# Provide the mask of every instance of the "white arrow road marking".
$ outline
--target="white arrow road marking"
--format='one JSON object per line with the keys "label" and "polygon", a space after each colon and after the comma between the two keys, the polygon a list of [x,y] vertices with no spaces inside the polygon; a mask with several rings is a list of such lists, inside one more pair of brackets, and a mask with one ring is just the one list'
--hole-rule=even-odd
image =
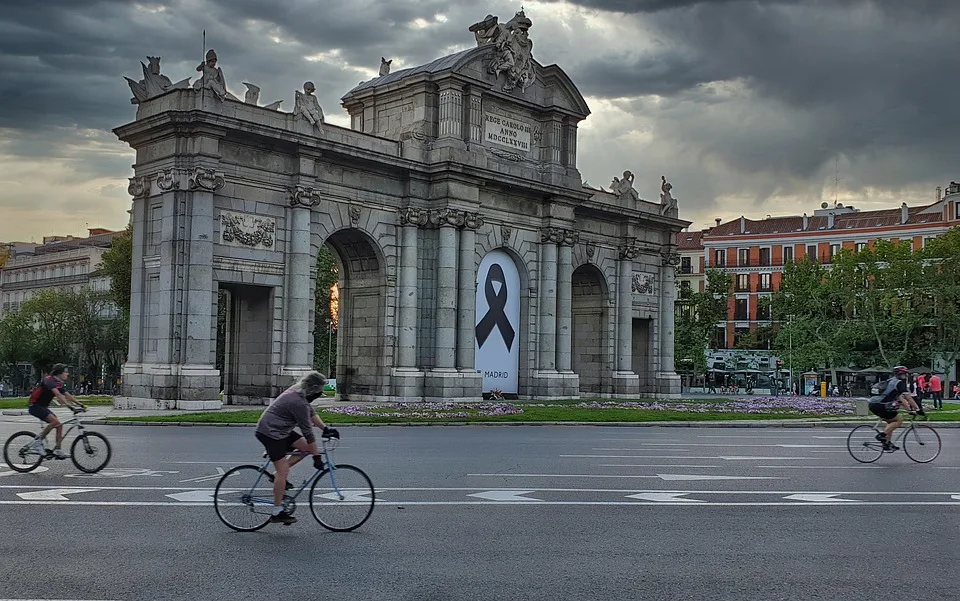
{"label": "white arrow road marking", "polygon": [[[0,463],[0,468],[4,468],[4,470],[0,472],[0,477],[5,476],[12,476],[19,475],[19,472],[9,469],[8,465],[4,463]],[[44,466],[39,466],[30,473],[41,473],[49,470],[51,468]]]}
{"label": "white arrow road marking", "polygon": [[172,494],[164,495],[178,501],[195,503],[198,502],[207,502],[212,503],[215,491],[207,489],[209,490],[195,490]]}
{"label": "white arrow road marking", "polygon": [[689,493],[638,493],[640,494],[627,495],[628,498],[633,498],[643,500],[661,502],[684,502],[696,504],[697,503],[703,503],[704,501],[694,499],[682,498]]}
{"label": "white arrow road marking", "polygon": [[[339,495],[336,491],[316,495],[316,498],[324,498],[339,502],[370,502],[369,491],[355,490],[341,490]],[[341,501],[340,494],[344,497]]]}
{"label": "white arrow road marking", "polygon": [[213,480],[217,480],[222,477],[225,472],[221,467],[215,467],[217,473],[210,475],[187,479],[179,481],[180,483],[195,482],[200,482]]}
{"label": "white arrow road marking", "polygon": [[781,479],[787,478],[752,476],[738,476],[716,475],[697,475],[675,474],[660,474],[656,475],[663,480],[668,481],[684,481],[707,480],[758,480]]}
{"label": "white arrow road marking", "polygon": [[860,501],[856,500],[835,498],[837,497],[837,493],[806,493],[804,494],[796,494],[784,497],[784,499],[793,500],[813,502],[850,503],[859,503]]}
{"label": "white arrow road marking", "polygon": [[17,496],[24,500],[41,501],[70,501],[65,495],[70,494],[75,494],[87,492],[94,492],[100,489],[64,488],[58,488],[45,490],[17,493]]}
{"label": "white arrow road marking", "polygon": [[469,496],[496,501],[503,501],[507,502],[514,501],[540,501],[542,500],[521,496],[535,492],[530,490],[494,490],[470,494]]}
{"label": "white arrow road marking", "polygon": [[953,495],[952,494],[951,499],[956,500],[960,500],[960,495]]}

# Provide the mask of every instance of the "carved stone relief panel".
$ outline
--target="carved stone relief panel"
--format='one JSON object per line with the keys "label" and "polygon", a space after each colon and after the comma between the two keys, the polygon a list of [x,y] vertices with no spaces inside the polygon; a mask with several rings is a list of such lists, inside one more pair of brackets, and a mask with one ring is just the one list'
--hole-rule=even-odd
{"label": "carved stone relief panel", "polygon": [[271,250],[274,248],[276,228],[276,220],[272,218],[249,214],[223,211],[220,215],[221,233],[219,243],[235,247],[265,249]]}

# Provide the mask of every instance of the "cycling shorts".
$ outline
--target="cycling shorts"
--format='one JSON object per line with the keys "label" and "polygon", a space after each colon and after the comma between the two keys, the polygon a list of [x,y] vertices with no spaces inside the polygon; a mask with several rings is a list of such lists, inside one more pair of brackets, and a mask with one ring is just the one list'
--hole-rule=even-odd
{"label": "cycling shorts", "polygon": [[49,408],[38,403],[31,403],[28,408],[28,413],[44,422],[47,422],[49,416],[53,415],[53,413]]}
{"label": "cycling shorts", "polygon": [[264,446],[271,461],[278,461],[296,448],[292,445],[303,436],[295,432],[282,439],[274,439],[258,432],[255,436]]}
{"label": "cycling shorts", "polygon": [[897,409],[893,409],[886,403],[869,403],[868,407],[870,412],[876,415],[883,420],[888,421],[895,419],[898,415]]}

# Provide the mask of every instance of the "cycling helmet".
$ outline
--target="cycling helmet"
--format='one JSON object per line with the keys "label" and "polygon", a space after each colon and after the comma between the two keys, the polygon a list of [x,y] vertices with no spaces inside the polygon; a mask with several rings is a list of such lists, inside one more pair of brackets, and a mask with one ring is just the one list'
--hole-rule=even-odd
{"label": "cycling helmet", "polygon": [[903,374],[908,372],[909,371],[907,367],[900,365],[893,367],[893,373],[897,375]]}

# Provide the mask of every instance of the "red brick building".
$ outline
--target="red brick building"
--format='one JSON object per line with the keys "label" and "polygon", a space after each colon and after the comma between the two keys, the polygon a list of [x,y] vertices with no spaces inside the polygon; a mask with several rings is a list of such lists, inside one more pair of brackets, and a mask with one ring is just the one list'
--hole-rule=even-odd
{"label": "red brick building", "polygon": [[[908,207],[905,203],[894,209],[863,211],[850,206],[824,204],[811,215],[776,217],[754,220],[742,217],[694,234],[682,232],[677,237],[678,249],[683,257],[685,253],[695,253],[697,244],[701,245],[703,265],[706,269],[721,269],[732,275],[734,290],[729,301],[728,321],[718,325],[717,337],[711,346],[715,348],[733,348],[743,336],[760,335],[755,348],[769,348],[769,342],[763,336],[764,327],[772,324],[770,313],[761,306],[760,299],[769,296],[780,287],[784,263],[807,256],[827,265],[841,249],[857,250],[879,239],[911,241],[915,249],[922,248],[928,240],[960,224],[960,184],[951,183],[944,197],[927,206]],[[678,281],[683,282],[683,264]]]}

